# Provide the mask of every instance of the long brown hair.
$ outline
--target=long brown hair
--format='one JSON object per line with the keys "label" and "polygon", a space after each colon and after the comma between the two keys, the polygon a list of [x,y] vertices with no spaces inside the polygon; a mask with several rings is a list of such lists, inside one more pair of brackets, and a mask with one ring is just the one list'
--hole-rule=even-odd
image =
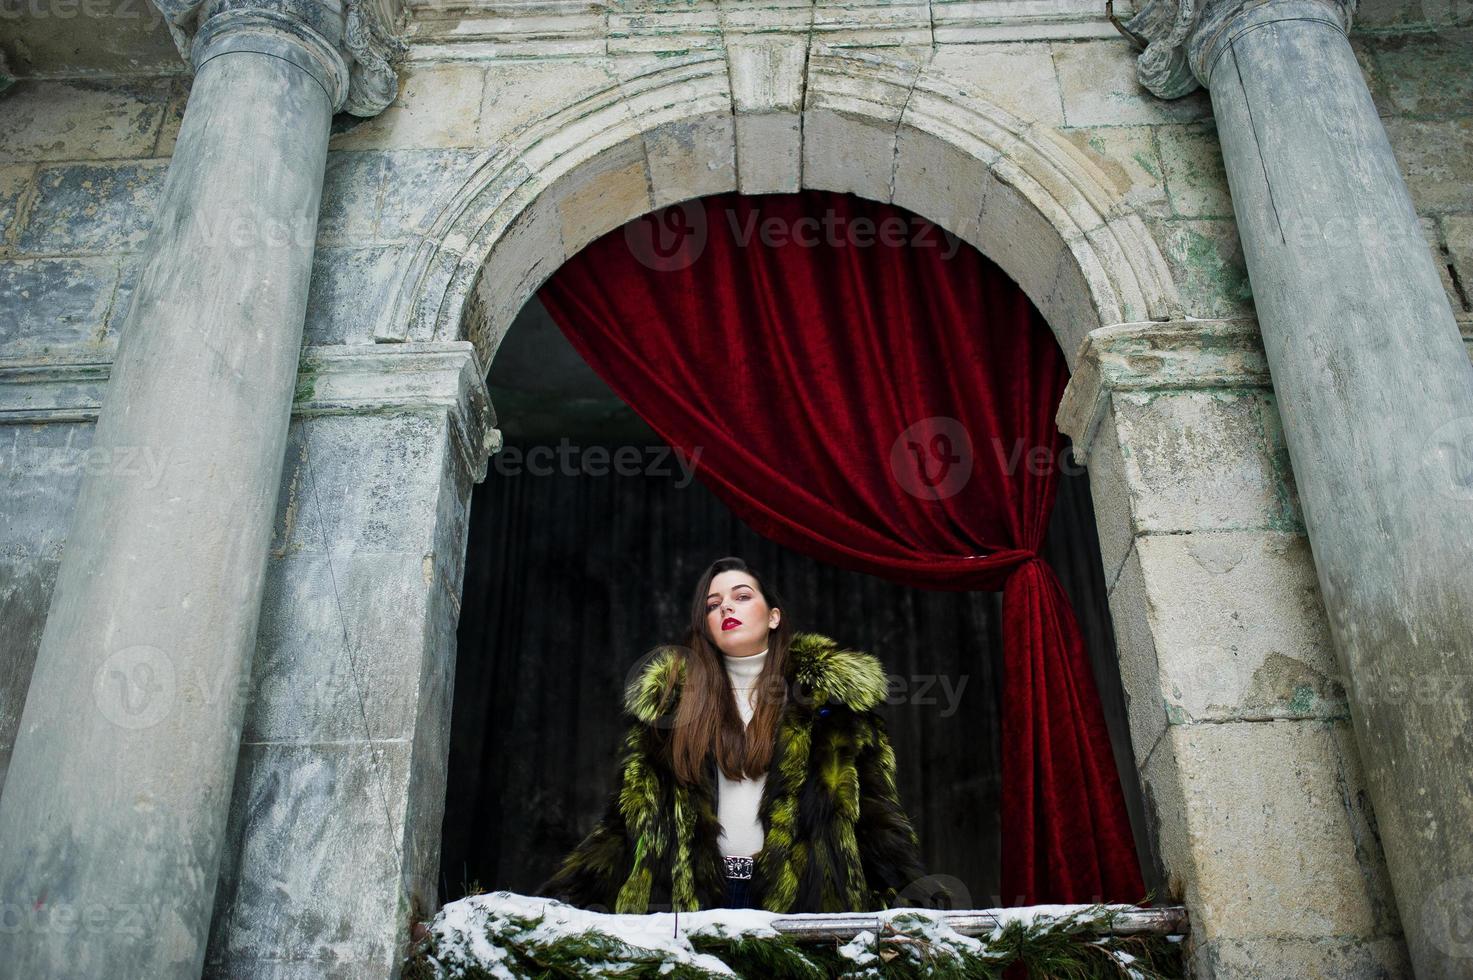
{"label": "long brown hair", "polygon": [[[674,719],[671,748],[675,773],[680,781],[691,784],[701,779],[708,754],[713,753],[718,767],[729,779],[754,778],[769,771],[781,710],[787,698],[785,675],[792,632],[790,617],[771,582],[739,557],[730,556],[715,560],[702,574],[696,586],[690,606],[690,621],[683,644],[686,658],[684,683]],[[750,576],[769,607],[783,610],[778,626],[770,632],[764,667],[755,681],[752,719],[744,728],[721,652],[708,633],[706,603],[713,578],[725,571],[741,571]]]}

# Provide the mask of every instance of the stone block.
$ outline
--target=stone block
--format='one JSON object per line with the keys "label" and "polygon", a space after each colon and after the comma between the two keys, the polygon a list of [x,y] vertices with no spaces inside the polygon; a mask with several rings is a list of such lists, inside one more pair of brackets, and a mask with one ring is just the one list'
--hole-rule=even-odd
{"label": "stone block", "polygon": [[1150,602],[1138,557],[1132,548],[1128,553],[1111,586],[1109,596],[1110,616],[1115,635],[1115,643],[1132,745],[1138,760],[1149,759],[1158,746],[1169,723],[1160,679],[1161,673],[1154,639]]}
{"label": "stone block", "polygon": [[998,107],[1026,122],[1036,122],[1056,128],[1064,124],[1063,104],[1051,46],[1046,43],[1016,43],[1012,44],[945,45],[940,47],[926,69],[928,75],[942,75],[968,95],[986,104]]}
{"label": "stone block", "polygon": [[389,975],[397,969],[407,933],[408,910],[401,904],[404,790],[410,777],[410,746],[403,742],[243,743],[226,827],[226,840],[204,977],[307,976],[353,980],[370,975]]}
{"label": "stone block", "polygon": [[373,236],[379,242],[407,241],[429,234],[442,208],[457,194],[477,163],[485,157],[484,151],[472,149],[391,150],[383,154],[385,176]]}
{"label": "stone block", "polygon": [[904,125],[896,137],[894,189],[894,203],[927,218],[958,237],[978,247],[982,245],[979,225],[985,192],[993,180],[986,161],[966,154],[935,136]]}
{"label": "stone block", "polygon": [[[1137,538],[1130,562],[1139,566],[1139,585],[1144,591],[1147,623],[1157,665],[1156,684],[1167,720],[1172,724],[1314,718],[1347,719],[1346,697],[1329,633],[1308,541],[1300,535],[1275,532],[1196,532],[1185,534],[1146,535]],[[1143,679],[1136,689],[1149,689],[1151,679]],[[1256,598],[1248,607],[1241,600],[1248,594]]]}
{"label": "stone block", "polygon": [[163,159],[172,157],[188,100],[189,92],[192,81],[191,74],[171,79],[172,87],[165,110],[153,156]]}
{"label": "stone block", "polygon": [[[1063,350],[1071,371],[1078,367],[1074,360],[1080,347],[1088,333],[1102,325],[1102,317],[1126,323],[1131,314],[1131,308],[1112,305],[1117,298],[1114,279],[1095,254],[1086,249],[1070,247],[1062,243],[1052,267],[1040,267],[1036,273],[1024,273],[1025,282],[1014,277],[1046,318]],[[1090,234],[1097,237],[1105,234],[1105,229]],[[990,188],[989,202],[997,197]]]}
{"label": "stone block", "polygon": [[606,62],[609,71],[617,81],[619,93],[626,101],[633,118],[642,125],[655,125],[686,114],[698,115],[723,104],[730,114],[732,104],[728,61],[723,50],[697,49],[678,49],[617,54]]}
{"label": "stone block", "polygon": [[1260,528],[1292,529],[1292,522],[1284,511],[1278,476],[1265,439],[1263,394],[1253,390],[1218,389],[1156,392],[1120,391],[1111,394],[1111,407],[1122,451],[1126,484],[1130,494],[1134,529],[1137,534]]}
{"label": "stone block", "polygon": [[102,339],[119,275],[116,259],[109,257],[0,260],[0,355],[15,356],[65,348],[96,347]]}
{"label": "stone block", "polygon": [[245,719],[245,741],[323,742],[412,738],[419,705],[417,658],[424,645],[428,596],[433,586],[425,551],[294,555],[269,562],[250,688],[251,706]]}
{"label": "stone block", "polygon": [[0,553],[0,623],[4,624],[6,641],[0,648],[0,674],[5,680],[0,686],[0,791],[3,787],[54,588],[60,560],[54,558],[11,557]]}
{"label": "stone block", "polygon": [[339,247],[319,245],[314,252],[303,342],[314,344],[339,344],[372,343],[398,283],[397,274],[405,259],[403,246]]}
{"label": "stone block", "polygon": [[1185,313],[1201,318],[1237,318],[1253,315],[1252,289],[1235,221],[1227,219],[1175,219],[1151,222],[1174,280],[1178,286]]}
{"label": "stone block", "polygon": [[[1056,332],[1069,325],[1050,304],[1056,293],[1056,285],[1064,267],[1077,264],[1057,229],[1020,188],[992,176],[985,184],[975,245],[1014,279],[1049,321]],[[1088,291],[1082,289],[1074,301],[1090,302]],[[1063,344],[1065,352],[1071,356],[1071,345]]]}
{"label": "stone block", "polygon": [[803,184],[805,188],[847,193],[882,202],[890,201],[896,123],[850,113],[825,103],[823,97],[810,97],[803,123]]}
{"label": "stone block", "polygon": [[1473,114],[1449,119],[1422,120],[1403,117],[1390,117],[1382,120],[1398,163],[1417,211],[1424,214],[1473,211],[1473,182],[1466,177],[1473,169]]}
{"label": "stone block", "polygon": [[407,886],[422,908],[434,908],[439,901],[440,855],[451,732],[451,715],[466,549],[468,541],[472,475],[461,466],[446,466],[443,470],[437,506],[436,539],[429,569],[431,580],[419,668],[410,783],[407,790],[404,874]]}
{"label": "stone block", "polygon": [[608,11],[608,46],[612,54],[645,53],[683,53],[691,51],[718,49],[721,43],[721,12],[717,4],[704,2],[672,4],[649,0],[621,0]]}
{"label": "stone block", "polygon": [[1473,26],[1438,31],[1381,35],[1356,35],[1357,48],[1363,47],[1374,63],[1383,97],[1376,100],[1382,115],[1400,115],[1424,119],[1466,116],[1473,110],[1473,73],[1467,69],[1473,62]]}
{"label": "stone block", "polygon": [[[411,916],[427,917],[436,901],[455,645],[472,476],[453,449],[443,411],[428,407],[425,415],[313,416],[294,420],[266,589],[205,976],[220,977],[297,975],[336,977],[391,975],[397,970]],[[292,547],[316,525],[332,547]],[[305,452],[305,435],[327,435]],[[321,486],[337,488],[330,499],[319,500]]]}
{"label": "stone block", "polygon": [[[1066,336],[1075,350],[1089,331],[1112,320],[1120,323],[1141,322],[1152,318],[1169,319],[1180,312],[1174,299],[1166,295],[1164,286],[1171,276],[1143,220],[1112,201],[1105,222],[1069,239],[1078,256],[1072,266],[1078,270],[1087,287],[1054,296],[1055,304],[1089,304],[1077,313],[1079,321]],[[1087,301],[1099,296],[1099,307]]]}
{"label": "stone block", "polygon": [[1223,158],[1214,128],[1199,125],[1179,126],[1157,126],[1156,132],[1167,191],[1173,213],[1180,217],[1233,219],[1234,213]]}
{"label": "stone block", "polygon": [[1134,524],[1131,511],[1132,497],[1124,462],[1124,448],[1120,443],[1112,412],[1105,412],[1090,444],[1087,467],[1092,502],[1094,506],[1105,586],[1111,589],[1134,542]]}
{"label": "stone block", "polygon": [[517,142],[518,135],[535,125],[567,126],[583,113],[579,107],[586,102],[598,102],[610,97],[618,90],[618,81],[604,59],[580,60],[553,59],[526,63],[510,62],[489,64],[481,107],[482,147]]}
{"label": "stone block", "polygon": [[563,263],[567,256],[562,243],[560,218],[555,203],[545,194],[526,206],[498,239],[480,273],[471,302],[477,313],[469,325],[472,332],[470,338],[487,359],[529,298]]}
{"label": "stone block", "polygon": [[802,111],[804,92],[804,74],[807,46],[804,38],[772,37],[734,39],[728,44],[726,53],[729,67],[731,92],[734,110],[738,115],[771,113],[794,114]]}
{"label": "stone block", "polygon": [[883,202],[891,201],[896,132],[905,106],[905,98],[920,76],[924,66],[921,60],[907,60],[890,53],[885,57],[845,53],[821,46],[810,53],[803,126],[803,179],[804,187],[848,193]]}
{"label": "stone block", "polygon": [[[294,418],[290,428],[270,553],[273,561],[297,555],[345,557],[371,553],[425,553],[430,549],[435,517],[415,502],[432,498],[438,485],[438,468],[447,437],[444,413],[426,410],[426,414],[340,415]],[[304,370],[298,385],[311,384],[311,376]]]}
{"label": "stone block", "polygon": [[1157,127],[1146,126],[1096,127],[1061,129],[1059,134],[1068,139],[1103,175],[1103,183],[1117,194],[1122,203],[1135,213],[1148,217],[1162,217],[1168,212],[1168,206],[1162,166],[1154,134]]}
{"label": "stone block", "polygon": [[475,63],[426,64],[411,62],[401,72],[398,94],[393,102],[379,114],[333,136],[329,143],[330,150],[350,150],[406,148],[472,147],[486,145],[480,126],[480,114],[485,92],[486,69]]}
{"label": "stone block", "polygon": [[812,23],[814,13],[812,0],[773,0],[760,4],[747,3],[742,0],[717,0],[722,8],[722,27],[727,36],[729,45],[735,39],[750,33],[806,32]]}
{"label": "stone block", "polygon": [[710,195],[729,192],[737,188],[735,122],[728,108],[693,118],[669,121],[645,132],[644,137],[653,207],[657,208]]}
{"label": "stone block", "polygon": [[125,326],[127,316],[130,311],[134,292],[148,257],[146,252],[120,253],[116,258],[118,282],[106,315],[105,327],[101,335],[104,346],[114,351],[119,338]]}
{"label": "stone block", "polygon": [[89,454],[94,428],[91,423],[61,423],[44,425],[8,426],[0,430],[0,498],[4,498],[6,519],[0,522],[0,619],[7,640],[0,647],[0,764],[0,790],[3,784],[56,579],[82,478],[87,468],[107,465],[109,461]]}
{"label": "stone block", "polygon": [[909,47],[913,49],[931,45],[931,10],[928,0],[861,0],[857,2],[821,0],[813,5],[812,31],[827,43],[833,45],[893,48]]}
{"label": "stone block", "polygon": [[800,189],[802,148],[801,114],[804,95],[807,44],[803,38],[779,37],[732,40],[727,47],[732,102],[736,120],[736,158],[739,166],[738,181],[742,193],[794,193]]}
{"label": "stone block", "polygon": [[163,122],[178,94],[176,80],[168,77],[137,77],[122,79],[27,79],[16,82],[5,93],[6,111],[0,117],[0,162],[84,161],[133,159],[153,156]]}
{"label": "stone block", "polygon": [[1451,287],[1450,302],[1455,311],[1473,311],[1473,215],[1445,215],[1441,219],[1442,232],[1447,251],[1446,257],[1438,256],[1439,263],[1447,272],[1447,283]]}
{"label": "stone block", "polygon": [[1191,959],[1192,975],[1221,980],[1381,980],[1412,980],[1413,976],[1405,945],[1399,937],[1366,938],[1347,936],[1311,939],[1256,937],[1250,940],[1217,939],[1198,946]]}
{"label": "stone block", "polygon": [[[454,312],[443,308],[443,301],[458,277],[475,264],[464,261],[462,256],[453,250],[437,247],[431,242],[423,241],[415,246],[405,246],[404,254],[411,255],[407,266],[396,272],[396,308],[377,319],[374,329],[375,342],[427,341],[457,338],[445,335],[458,327]],[[407,309],[401,309],[397,303],[407,303]]]}
{"label": "stone block", "polygon": [[[1357,762],[1344,756],[1343,723],[1313,720],[1183,725],[1169,726],[1142,770],[1161,830],[1161,851],[1172,880],[1180,884],[1193,918],[1192,947],[1231,939],[1254,945],[1265,958],[1269,949],[1258,940],[1320,940],[1330,937],[1372,940],[1389,936],[1381,900],[1387,889],[1378,847],[1357,838],[1365,822]],[[1286,975],[1265,961],[1266,975]]]}
{"label": "stone block", "polygon": [[1199,89],[1181,98],[1169,100],[1160,99],[1142,86],[1136,76],[1137,53],[1127,44],[1112,39],[1051,43],[1061,89],[1065,122],[1070,127],[1184,122],[1205,119],[1211,116],[1211,100],[1205,90]]}
{"label": "stone block", "polygon": [[1393,30],[1399,33],[1409,29],[1420,31],[1430,28],[1442,28],[1459,24],[1466,25],[1473,20],[1473,10],[1465,0],[1384,0],[1378,3],[1357,8],[1352,29],[1352,35],[1375,31]]}
{"label": "stone block", "polygon": [[69,530],[71,515],[84,473],[90,467],[128,463],[143,468],[149,461],[138,455],[99,458],[90,452],[94,428],[90,422],[0,427],[0,490],[5,501],[6,520],[0,523],[0,558],[59,561]]}
{"label": "stone block", "polygon": [[328,154],[317,227],[317,244],[328,245],[365,243],[372,238],[384,182],[385,154],[378,151],[333,151]]}
{"label": "stone block", "polygon": [[745,194],[780,193],[795,193],[801,189],[802,157],[802,134],[801,115],[794,113],[761,113],[736,116],[736,135],[739,190]]}
{"label": "stone block", "polygon": [[[576,255],[586,244],[652,210],[651,183],[647,161],[642,142],[632,141],[618,145],[607,152],[582,162],[571,169],[542,195],[538,205],[545,203],[555,211],[561,248],[567,256]],[[555,270],[555,265],[547,270],[548,274]]]}
{"label": "stone block", "polygon": [[0,248],[9,247],[12,235],[18,233],[22,223],[21,219],[33,196],[35,166],[31,164],[0,165]]}
{"label": "stone block", "polygon": [[[15,244],[19,253],[54,255],[138,250],[143,246],[156,211],[167,168],[167,160],[120,164],[68,164],[39,168],[36,177],[36,199]],[[229,232],[228,226],[209,230],[222,235]]]}
{"label": "stone block", "polygon": [[1276,396],[1272,391],[1266,391],[1260,404],[1266,444],[1275,475],[1274,491],[1278,500],[1279,510],[1275,523],[1281,529],[1304,534],[1305,528],[1302,509]]}

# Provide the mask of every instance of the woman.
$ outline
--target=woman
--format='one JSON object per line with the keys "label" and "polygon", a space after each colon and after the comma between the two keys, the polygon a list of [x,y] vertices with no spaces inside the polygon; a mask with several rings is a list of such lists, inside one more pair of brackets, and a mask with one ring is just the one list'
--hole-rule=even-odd
{"label": "woman", "polygon": [[894,756],[877,706],[887,693],[886,676],[874,655],[845,650],[823,635],[793,632],[770,585],[739,558],[722,558],[704,572],[696,590],[684,646],[656,648],[624,693],[623,739],[618,776],[601,821],[534,893],[598,911],[633,912],[752,907],[787,913],[869,911],[892,907],[900,893],[923,876],[918,838],[897,797]]}

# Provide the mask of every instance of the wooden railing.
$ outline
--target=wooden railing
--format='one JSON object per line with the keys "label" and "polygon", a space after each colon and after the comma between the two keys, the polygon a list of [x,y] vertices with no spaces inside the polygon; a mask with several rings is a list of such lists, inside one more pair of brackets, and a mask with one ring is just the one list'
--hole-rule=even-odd
{"label": "wooden railing", "polygon": [[[802,940],[849,940],[862,931],[878,932],[881,927],[877,913],[837,913],[827,914],[807,913],[772,918],[768,924],[772,928]],[[1124,936],[1135,935],[1184,936],[1189,930],[1189,921],[1185,909],[1179,905],[1151,908],[1133,908],[1117,911],[1106,934]],[[1010,917],[1005,910],[925,910],[929,916],[942,918],[950,928],[965,935],[988,935]],[[1038,912],[1040,918],[1048,913]]]}

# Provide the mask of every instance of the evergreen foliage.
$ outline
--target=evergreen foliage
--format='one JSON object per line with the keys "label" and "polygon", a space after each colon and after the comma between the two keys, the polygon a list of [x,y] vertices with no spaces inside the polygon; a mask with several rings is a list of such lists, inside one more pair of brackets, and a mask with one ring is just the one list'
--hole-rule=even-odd
{"label": "evergreen foliage", "polygon": [[479,980],[605,978],[692,980],[733,977],[766,980],[888,980],[972,978],[999,980],[1005,975],[1032,980],[1174,980],[1184,976],[1179,942],[1175,938],[1151,935],[1115,936],[1108,931],[1119,906],[1078,906],[1060,914],[1029,914],[1027,910],[1002,910],[1003,924],[986,936],[965,936],[947,926],[941,914],[924,909],[897,909],[880,913],[880,933],[862,931],[849,942],[799,940],[766,925],[778,915],[754,910],[711,910],[682,914],[618,915],[589,912],[559,902],[502,892],[473,896],[445,907],[413,950],[404,971],[405,980]]}

